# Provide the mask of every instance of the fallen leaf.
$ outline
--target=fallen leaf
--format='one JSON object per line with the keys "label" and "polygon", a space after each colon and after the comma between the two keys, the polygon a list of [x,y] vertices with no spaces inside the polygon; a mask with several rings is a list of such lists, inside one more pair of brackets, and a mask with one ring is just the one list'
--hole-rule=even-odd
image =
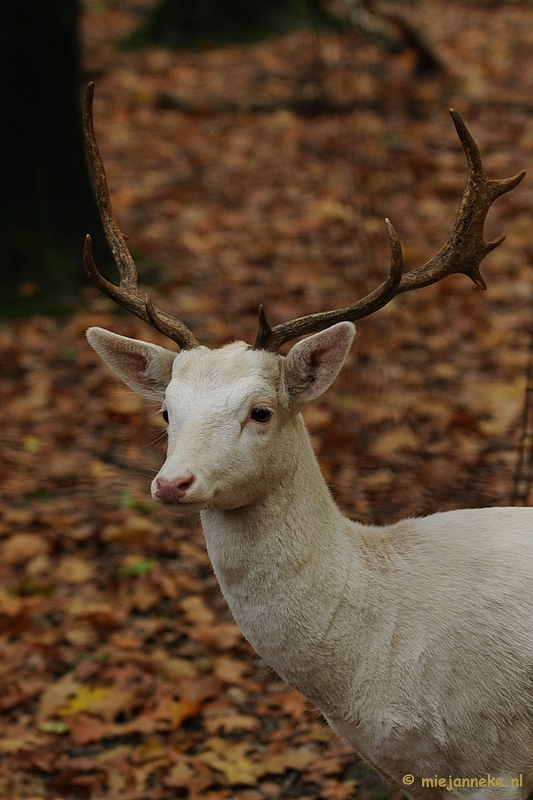
{"label": "fallen leaf", "polygon": [[380,458],[386,457],[387,455],[404,450],[417,450],[419,446],[418,438],[407,428],[403,426],[380,435],[373,444],[371,449],[373,454]]}
{"label": "fallen leaf", "polygon": [[102,532],[101,537],[103,541],[108,543],[117,542],[129,543],[144,542],[155,533],[156,529],[154,523],[145,516],[137,515],[130,515],[126,521],[120,525],[116,524],[106,526]]}
{"label": "fallen leaf", "polygon": [[259,718],[255,716],[241,714],[234,711],[226,711],[219,713],[211,713],[204,711],[204,725],[208,733],[215,734],[222,731],[226,733],[232,733],[236,731],[251,731],[257,729],[260,724]]}
{"label": "fallen leaf", "polygon": [[223,773],[230,785],[237,785],[242,784],[252,786],[256,785],[258,773],[256,764],[246,755],[249,747],[246,743],[230,743],[213,736],[208,742],[210,748],[197,755],[198,760]]}
{"label": "fallen leaf", "polygon": [[92,742],[96,742],[109,737],[115,735],[115,726],[89,714],[81,713],[70,719],[68,724],[69,728],[70,738],[75,745],[80,746],[85,746]]}
{"label": "fallen leaf", "polygon": [[90,687],[92,686],[81,685],[75,695],[69,701],[67,705],[58,709],[56,713],[62,716],[68,717],[91,708],[96,703],[102,700],[108,696],[112,690],[110,687],[98,686]]}
{"label": "fallen leaf", "polygon": [[197,715],[202,710],[202,703],[198,700],[190,700],[185,698],[174,702],[172,702],[170,710],[170,722],[173,729],[179,728],[185,720]]}
{"label": "fallen leaf", "polygon": [[181,600],[180,605],[185,615],[186,621],[197,626],[211,625],[214,620],[214,615],[212,610],[208,608],[203,598],[197,595],[192,595]]}
{"label": "fallen leaf", "polygon": [[158,656],[154,660],[154,664],[158,673],[169,680],[176,680],[180,678],[187,677],[195,678],[197,675],[197,671],[194,665],[191,661],[181,658],[162,658]]}
{"label": "fallen leaf", "polygon": [[[357,782],[353,780],[338,782],[340,781],[329,780],[325,786],[321,788],[321,795],[328,800],[347,800],[352,797],[353,797],[354,791],[357,785]],[[399,797],[403,797],[402,793]]]}
{"label": "fallen leaf", "polygon": [[91,620],[94,624],[105,627],[119,626],[122,625],[128,613],[125,608],[106,601],[76,599],[68,603],[68,613],[74,617],[84,617]]}
{"label": "fallen leaf", "polygon": [[117,414],[128,416],[129,415],[142,413],[144,410],[144,405],[141,397],[126,387],[119,386],[115,386],[110,389],[111,398],[109,405],[109,409]]}
{"label": "fallen leaf", "polygon": [[10,617],[17,617],[21,612],[23,607],[23,603],[20,597],[12,594],[2,587],[0,587],[0,615],[4,615]]}
{"label": "fallen leaf", "polygon": [[48,733],[60,734],[64,734],[68,732],[69,728],[67,724],[54,720],[52,720],[39,722],[37,727],[41,731]]}
{"label": "fallen leaf", "polygon": [[219,678],[230,684],[242,684],[244,675],[250,673],[251,667],[249,663],[232,658],[228,655],[216,656],[214,662],[214,672]]}
{"label": "fallen leaf", "polygon": [[194,770],[184,761],[180,761],[179,763],[174,765],[169,772],[165,775],[164,780],[165,785],[174,788],[188,788],[191,784],[194,774]]}
{"label": "fallen leaf", "polygon": [[181,559],[191,559],[203,566],[207,566],[209,563],[209,557],[205,548],[201,548],[191,542],[185,541],[179,541],[177,547]]}
{"label": "fallen leaf", "polygon": [[74,672],[68,672],[55,682],[46,687],[40,698],[38,709],[38,717],[48,717],[53,715],[80,691],[82,685],[74,676]]}
{"label": "fallen leaf", "polygon": [[133,592],[130,598],[131,607],[136,609],[141,612],[145,612],[157,605],[161,599],[162,593],[157,588],[145,587],[141,587],[137,591]]}
{"label": "fallen leaf", "polygon": [[295,690],[290,690],[288,693],[279,697],[281,712],[289,715],[296,720],[300,720],[309,715],[310,703],[305,697]]}
{"label": "fallen leaf", "polygon": [[7,753],[14,753],[22,750],[26,751],[30,751],[44,743],[45,738],[29,732],[18,736],[8,736],[0,739],[0,752]]}
{"label": "fallen leaf", "polygon": [[168,761],[168,756],[167,751],[155,737],[148,737],[144,742],[135,749],[132,755],[132,761],[139,764],[150,763],[155,761],[159,762],[164,761]]}
{"label": "fallen leaf", "polygon": [[102,718],[107,722],[113,722],[120,713],[130,714],[133,707],[138,693],[133,689],[127,689],[113,688],[99,698],[94,696],[92,702],[86,707],[92,715],[97,715]]}
{"label": "fallen leaf", "polygon": [[65,630],[64,637],[68,643],[76,647],[81,647],[86,648],[96,643],[97,639],[96,633],[92,627],[77,628],[79,627]]}
{"label": "fallen leaf", "polygon": [[300,771],[305,770],[316,758],[316,753],[310,749],[300,748],[302,749],[289,749],[282,753],[276,754],[262,759],[260,763],[257,767],[258,774],[262,776],[268,774],[282,774],[289,769]]}
{"label": "fallen leaf", "polygon": [[227,622],[220,622],[216,625],[206,624],[197,624],[190,629],[189,633],[190,637],[196,641],[201,642],[218,651],[226,651],[236,646],[243,638],[241,630],[235,623]]}
{"label": "fallen leaf", "polygon": [[2,544],[0,552],[0,560],[11,565],[17,565],[37,556],[46,554],[49,549],[49,545],[42,537],[35,534],[25,533],[17,533],[10,537]]}
{"label": "fallen leaf", "polygon": [[58,567],[55,574],[56,580],[62,581],[66,583],[79,584],[91,580],[94,574],[94,569],[92,565],[86,561],[75,556],[68,556],[63,558]]}

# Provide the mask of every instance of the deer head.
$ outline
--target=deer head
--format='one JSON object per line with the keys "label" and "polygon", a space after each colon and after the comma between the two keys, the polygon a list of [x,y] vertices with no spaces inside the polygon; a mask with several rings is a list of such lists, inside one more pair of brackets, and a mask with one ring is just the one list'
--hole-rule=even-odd
{"label": "deer head", "polygon": [[207,509],[223,510],[247,505],[258,500],[280,482],[297,449],[296,443],[300,429],[299,412],[305,403],[317,397],[327,389],[339,372],[353,340],[355,329],[351,322],[341,322],[296,344],[285,359],[271,352],[254,349],[242,342],[236,342],[216,350],[198,347],[177,354],[155,345],[131,339],[97,328],[90,328],[87,335],[91,345],[128,386],[147,398],[159,401],[168,424],[168,456],[152,486],[153,497],[183,515]]}
{"label": "deer head", "polygon": [[[213,351],[200,345],[193,333],[179,320],[156,308],[138,288],[136,267],[113,214],[104,168],[95,137],[92,110],[94,84],[89,84],[84,105],[85,133],[97,200],[106,234],[120,275],[119,287],[109,282],[96,270],[89,235],[85,241],[84,262],[89,277],[104,293],[180,345],[179,353],[95,328],[88,330],[88,341],[112,369],[135,391],[160,403],[168,425],[169,446],[167,460],[152,484],[153,498],[184,514],[206,509],[238,508],[253,501],[282,479],[294,451],[293,440],[301,436],[300,409],[327,389],[341,369],[355,333],[353,322],[375,312],[403,292],[425,287],[455,272],[467,274],[479,288],[486,288],[479,270],[481,260],[504,240],[504,236],[486,243],[483,238],[484,222],[493,200],[518,185],[525,172],[499,181],[487,176],[478,148],[457,112],[450,112],[466,156],[468,167],[467,182],[459,212],[449,240],[432,260],[404,275],[401,245],[392,224],[386,219],[392,254],[389,278],[367,296],[349,306],[306,316],[271,327],[261,305],[259,309],[259,329],[253,346],[239,341]],[[315,334],[293,346],[286,359],[278,354],[282,344],[306,334]]]}

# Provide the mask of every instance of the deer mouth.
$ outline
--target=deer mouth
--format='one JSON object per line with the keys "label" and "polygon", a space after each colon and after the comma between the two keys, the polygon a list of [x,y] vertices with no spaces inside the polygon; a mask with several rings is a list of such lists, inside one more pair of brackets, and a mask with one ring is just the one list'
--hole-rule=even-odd
{"label": "deer mouth", "polygon": [[164,506],[165,510],[183,516],[187,516],[197,514],[206,507],[206,504],[200,501],[187,499],[183,499],[172,502],[166,502],[159,500],[156,501]]}

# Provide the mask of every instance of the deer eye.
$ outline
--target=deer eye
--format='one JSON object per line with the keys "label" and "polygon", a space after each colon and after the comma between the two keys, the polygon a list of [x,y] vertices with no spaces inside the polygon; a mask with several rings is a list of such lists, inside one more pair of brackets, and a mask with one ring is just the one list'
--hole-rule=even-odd
{"label": "deer eye", "polygon": [[261,423],[267,423],[272,415],[272,411],[268,408],[264,407],[257,407],[252,410],[250,414],[250,418],[255,421]]}
{"label": "deer eye", "polygon": [[167,410],[166,409],[162,411],[162,416],[166,424],[170,423],[169,422],[169,418]]}

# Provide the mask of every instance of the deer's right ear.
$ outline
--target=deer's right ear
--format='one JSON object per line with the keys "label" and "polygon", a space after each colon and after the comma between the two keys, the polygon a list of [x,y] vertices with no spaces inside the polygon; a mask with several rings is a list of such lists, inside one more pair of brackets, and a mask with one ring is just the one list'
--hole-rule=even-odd
{"label": "deer's right ear", "polygon": [[87,338],[90,344],[108,366],[134,391],[149,399],[160,401],[164,399],[166,389],[170,381],[172,373],[172,367],[177,353],[173,352],[154,344],[144,342],[119,335],[98,327],[93,327],[87,330]]}

